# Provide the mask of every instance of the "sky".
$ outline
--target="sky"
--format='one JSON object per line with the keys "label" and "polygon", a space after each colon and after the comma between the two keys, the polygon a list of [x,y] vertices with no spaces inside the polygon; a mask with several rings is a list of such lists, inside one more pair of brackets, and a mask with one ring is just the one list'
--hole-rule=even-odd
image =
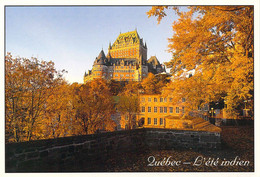
{"label": "sky", "polygon": [[155,17],[148,18],[146,12],[150,10],[152,6],[26,6],[19,6],[15,7],[7,6],[5,12],[6,52],[10,52],[14,57],[18,56],[27,58],[36,57],[41,60],[49,61],[53,61],[57,70],[65,69],[68,73],[64,75],[65,79],[71,83],[76,82],[83,83],[83,77],[85,72],[91,69],[94,61],[102,49],[102,47],[106,55],[108,51],[109,42],[114,43],[119,34],[137,29],[138,34],[146,42],[148,49],[148,59],[155,55],[161,63],[171,60],[171,54],[167,52],[168,40],[173,34],[171,26],[174,20],[177,20],[177,15],[171,10],[167,10],[167,17],[163,18],[159,26]]}

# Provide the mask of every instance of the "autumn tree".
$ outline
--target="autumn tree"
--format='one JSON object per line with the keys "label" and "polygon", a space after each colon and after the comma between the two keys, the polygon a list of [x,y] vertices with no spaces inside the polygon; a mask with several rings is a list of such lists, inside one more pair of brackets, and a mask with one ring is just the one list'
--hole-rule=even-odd
{"label": "autumn tree", "polygon": [[90,134],[94,133],[99,130],[113,131],[115,127],[115,122],[111,119],[111,115],[115,112],[114,103],[108,84],[105,80],[101,79],[95,79],[92,81],[74,88],[74,93],[73,106],[76,111],[76,119],[81,121],[82,129],[86,134]]}
{"label": "autumn tree", "polygon": [[46,102],[49,97],[54,94],[53,89],[63,81],[62,75],[64,71],[58,72],[55,68],[53,62],[40,61],[36,58],[29,59],[17,57],[18,58],[13,58],[9,52],[5,58],[5,110],[6,132],[6,140],[18,142],[23,141],[29,141],[32,139],[36,139],[36,122],[43,117],[44,111],[47,106]]}
{"label": "autumn tree", "polygon": [[37,137],[41,139],[51,138],[55,138],[69,136],[81,135],[85,133],[82,129],[82,125],[80,120],[75,118],[76,111],[73,107],[74,91],[75,87],[79,87],[77,83],[69,84],[65,82],[53,88],[54,94],[50,95],[46,102],[46,106],[43,117],[36,122],[37,126]]}
{"label": "autumn tree", "polygon": [[110,91],[114,97],[115,96],[117,95],[121,92],[122,92],[123,89],[125,85],[125,83],[123,82],[116,81],[112,79],[112,81],[111,79],[108,83],[110,90]]}
{"label": "autumn tree", "polygon": [[110,131],[114,130],[115,124],[111,119],[111,116],[114,112],[114,101],[110,92],[109,85],[105,80],[95,80],[84,85],[75,83],[70,85],[64,80],[62,76],[65,71],[58,72],[55,68],[53,62],[40,61],[36,58],[27,59],[18,57],[14,59],[9,52],[5,59],[6,76],[5,77],[5,100],[6,142],[17,142],[34,140],[39,139],[53,138],[94,133],[98,130],[106,130]]}
{"label": "autumn tree", "polygon": [[143,89],[146,94],[160,94],[163,88],[164,87],[165,87],[168,82],[169,84],[169,80],[167,79],[167,75],[165,74],[155,75],[151,73],[148,73],[147,79],[146,77],[141,83],[141,85]]}
{"label": "autumn tree", "polygon": [[132,129],[135,127],[136,123],[136,115],[140,112],[139,107],[139,99],[138,97],[139,93],[142,89],[141,84],[138,82],[128,82],[130,83],[126,84],[124,89],[123,92],[119,94],[119,101],[117,105],[117,109],[121,115],[121,125],[126,125],[127,129]]}
{"label": "autumn tree", "polygon": [[122,116],[120,117],[125,119],[121,120],[121,125],[126,125],[127,129],[132,129],[135,127],[136,121],[136,116],[139,111],[139,103],[138,96],[136,95],[128,96],[130,95],[121,95],[119,99],[119,104],[118,102],[117,108],[121,115]]}
{"label": "autumn tree", "polygon": [[[182,97],[186,97],[189,108],[192,109],[212,101],[224,100],[227,105],[227,109],[231,116],[235,116],[238,108],[244,101],[253,100],[253,84],[254,36],[254,28],[253,19],[254,11],[253,6],[194,6],[188,7],[188,11],[184,12],[177,7],[159,6],[155,6],[148,12],[148,16],[154,16],[158,17],[158,22],[164,18],[167,14],[165,10],[172,8],[180,18],[173,23],[172,27],[174,34],[169,40],[169,50],[173,55],[173,59],[166,64],[171,68],[171,72],[174,77],[174,82],[170,85],[172,95],[176,101],[181,99]],[[192,77],[186,77],[190,72],[194,72]]]}
{"label": "autumn tree", "polygon": [[120,94],[125,95],[130,95],[128,96],[134,95],[138,95],[139,93],[139,92],[143,91],[143,88],[141,83],[139,82],[133,81],[129,81],[124,87],[122,93]]}

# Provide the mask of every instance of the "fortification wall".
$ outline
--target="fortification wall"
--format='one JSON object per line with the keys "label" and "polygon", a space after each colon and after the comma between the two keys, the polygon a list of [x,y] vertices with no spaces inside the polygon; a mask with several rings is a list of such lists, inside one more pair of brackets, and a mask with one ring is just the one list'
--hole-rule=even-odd
{"label": "fortification wall", "polygon": [[104,133],[89,135],[69,137],[59,138],[55,139],[41,140],[27,142],[6,144],[5,148],[6,172],[34,172],[77,171],[92,171],[94,166],[103,165],[107,159],[119,155],[123,152],[132,152],[134,156],[136,151],[145,151],[153,149],[177,149],[181,148],[206,149],[216,149],[220,148],[220,133],[197,131],[188,131],[168,129],[148,128],[144,129],[139,129],[124,131],[119,131]]}

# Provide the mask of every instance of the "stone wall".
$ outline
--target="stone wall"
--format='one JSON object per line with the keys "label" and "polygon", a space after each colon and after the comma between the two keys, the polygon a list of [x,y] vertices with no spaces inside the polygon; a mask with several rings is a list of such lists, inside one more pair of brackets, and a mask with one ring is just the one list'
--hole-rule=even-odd
{"label": "stone wall", "polygon": [[153,128],[155,129],[147,129],[145,135],[145,145],[153,149],[183,149],[183,148],[199,150],[216,149],[220,149],[221,145],[221,140],[220,133],[215,132],[197,131],[178,130],[166,129],[158,129],[160,130]]}
{"label": "stone wall", "polygon": [[104,165],[106,159],[119,155],[123,152],[131,152],[134,154],[138,151],[143,151],[151,149],[176,149],[180,148],[207,149],[215,149],[220,148],[220,133],[197,131],[187,131],[168,129],[146,128],[148,129],[139,129],[124,131],[120,131],[96,134],[91,135],[68,137],[54,139],[40,140],[27,142],[6,144],[5,149],[5,154],[6,172],[44,172],[67,171],[93,171],[96,167]]}

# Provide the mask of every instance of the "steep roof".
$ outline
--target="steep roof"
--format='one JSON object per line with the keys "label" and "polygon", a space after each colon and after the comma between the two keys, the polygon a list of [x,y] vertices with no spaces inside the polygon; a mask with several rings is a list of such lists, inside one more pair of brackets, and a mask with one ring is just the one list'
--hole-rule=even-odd
{"label": "steep roof", "polygon": [[116,45],[117,44],[126,43],[130,41],[133,41],[133,43],[140,43],[140,39],[141,40],[139,36],[139,35],[136,30],[128,32],[124,33],[121,33],[117,38],[113,44],[112,46]]}
{"label": "steep roof", "polygon": [[151,56],[149,60],[148,59],[147,63],[151,63],[153,66],[157,66],[161,64],[160,63],[156,56]]}
{"label": "steep roof", "polygon": [[118,35],[118,38],[123,37],[132,37],[130,38],[137,37],[139,39],[140,39],[139,35],[137,31],[138,30],[136,30],[132,31],[123,33],[120,33],[119,37]]}
{"label": "steep roof", "polygon": [[103,48],[100,53],[94,62],[94,65],[105,65],[106,61],[106,57],[104,53]]}
{"label": "steep roof", "polygon": [[103,48],[100,53],[97,58],[97,59],[101,59],[101,58],[105,59],[106,58],[104,53]]}

